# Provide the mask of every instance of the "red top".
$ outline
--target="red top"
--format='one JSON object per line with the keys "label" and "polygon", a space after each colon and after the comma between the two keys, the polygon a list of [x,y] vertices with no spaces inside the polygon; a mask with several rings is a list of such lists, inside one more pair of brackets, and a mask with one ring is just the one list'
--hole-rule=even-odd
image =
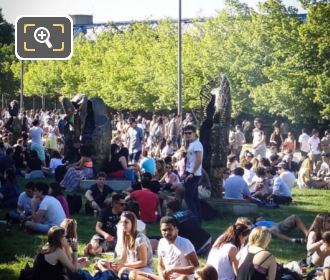
{"label": "red top", "polygon": [[156,214],[157,208],[159,204],[159,199],[157,195],[148,189],[142,188],[142,190],[133,191],[130,196],[135,200],[136,200],[139,205],[140,211],[140,218],[143,222],[148,223],[155,223],[157,220],[157,216]]}

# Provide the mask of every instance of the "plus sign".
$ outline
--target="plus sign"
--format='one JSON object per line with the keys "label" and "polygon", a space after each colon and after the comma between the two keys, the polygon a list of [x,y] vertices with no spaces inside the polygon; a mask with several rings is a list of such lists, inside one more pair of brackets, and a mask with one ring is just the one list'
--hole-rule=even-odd
{"label": "plus sign", "polygon": [[40,39],[43,40],[43,37],[46,36],[47,36],[47,34],[43,32],[43,30],[41,30],[41,32],[37,34],[37,36],[42,38]]}

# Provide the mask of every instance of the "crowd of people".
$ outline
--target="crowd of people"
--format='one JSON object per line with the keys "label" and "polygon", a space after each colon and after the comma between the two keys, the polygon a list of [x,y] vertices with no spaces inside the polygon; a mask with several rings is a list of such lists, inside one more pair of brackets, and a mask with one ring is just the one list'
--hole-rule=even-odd
{"label": "crowd of people", "polygon": [[[330,214],[318,214],[309,230],[297,215],[293,215],[282,221],[270,221],[258,216],[253,223],[246,218],[240,218],[213,242],[211,236],[202,226],[203,214],[200,197],[211,192],[210,178],[203,168],[203,146],[198,137],[198,132],[194,116],[188,113],[183,121],[176,113],[168,116],[153,116],[151,120],[141,117],[124,119],[118,116],[112,121],[115,131],[110,146],[109,159],[97,173],[94,166],[92,147],[83,144],[79,148],[80,159],[74,162],[66,162],[63,136],[58,127],[62,116],[56,112],[42,110],[38,112],[24,112],[20,117],[22,124],[22,135],[14,142],[13,134],[0,123],[0,173],[1,177],[0,198],[0,207],[16,209],[8,212],[7,223],[18,222],[28,231],[48,234],[48,241],[35,259],[34,268],[36,279],[45,279],[54,276],[56,280],[65,271],[70,279],[90,279],[86,272],[78,269],[88,264],[87,257],[99,255],[106,252],[115,252],[115,260],[100,259],[95,265],[95,269],[105,277],[119,277],[123,279],[248,279],[275,279],[277,271],[276,259],[267,249],[272,236],[293,243],[307,243],[307,264],[324,268],[325,279],[329,280],[330,252]],[[262,207],[274,208],[292,202],[291,189],[296,185],[300,188],[328,188],[330,181],[330,130],[325,131],[323,139],[319,139],[319,133],[315,128],[309,136],[304,128],[297,142],[293,133],[276,124],[268,142],[261,118],[256,118],[250,134],[246,127],[246,122],[231,129],[228,141],[228,162],[223,173],[223,195],[225,199],[243,200],[257,204]],[[69,217],[73,208],[72,201],[67,200],[63,193],[73,193],[84,179],[95,179],[95,184],[85,192],[85,215],[96,215],[95,233],[83,250],[83,257],[77,257],[77,222]],[[112,179],[132,181],[132,188],[119,193],[114,192],[105,182]],[[147,236],[147,225],[160,221],[160,236]],[[27,179],[24,192],[20,193],[16,179],[20,176]],[[297,227],[303,233],[303,238],[289,237],[288,232]],[[207,265],[200,269],[197,255],[207,257]],[[33,182],[33,178],[52,178],[53,183]],[[253,141],[251,149],[242,148],[249,138]],[[153,254],[158,256],[158,268],[153,267]],[[68,235],[68,223],[71,231]]]}

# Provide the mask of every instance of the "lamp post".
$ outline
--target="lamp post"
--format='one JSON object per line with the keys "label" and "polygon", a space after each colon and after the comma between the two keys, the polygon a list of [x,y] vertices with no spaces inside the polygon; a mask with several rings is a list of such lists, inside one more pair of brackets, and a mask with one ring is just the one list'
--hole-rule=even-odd
{"label": "lamp post", "polygon": [[23,98],[24,90],[24,80],[23,82],[24,76],[24,67],[23,60],[21,60],[21,83],[20,98],[20,107],[21,113],[24,109],[24,102]]}
{"label": "lamp post", "polygon": [[182,9],[181,0],[179,0],[178,28],[178,106],[177,111],[179,115],[182,115],[182,38],[181,19]]}

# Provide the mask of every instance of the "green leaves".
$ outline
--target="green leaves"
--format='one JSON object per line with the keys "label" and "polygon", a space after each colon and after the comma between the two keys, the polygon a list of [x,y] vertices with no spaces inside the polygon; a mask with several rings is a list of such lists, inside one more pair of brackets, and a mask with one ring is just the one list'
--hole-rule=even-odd
{"label": "green leaves", "polygon": [[[268,0],[259,4],[260,14],[237,0],[226,0],[226,9],[204,23],[197,22],[183,26],[182,56],[183,86],[183,105],[185,109],[200,109],[200,100],[199,93],[204,85],[220,74],[226,74],[230,80],[233,105],[233,118],[242,114],[270,114],[289,118],[293,122],[306,122],[329,118],[330,108],[329,82],[330,35],[330,5],[310,3],[307,22],[303,24],[297,17],[295,9],[285,7],[280,0]],[[26,63],[25,88],[28,94],[51,95],[58,92],[66,96],[72,96],[79,92],[92,96],[102,97],[108,105],[118,110],[138,110],[153,111],[177,108],[177,24],[169,20],[164,20],[155,26],[143,22],[119,29],[110,23],[105,32],[98,34],[94,40],[88,40],[81,36],[75,39],[73,57],[68,61],[42,61]],[[0,63],[4,62],[3,67],[0,71],[19,78],[19,66],[12,55],[12,47],[7,47],[0,51]],[[0,81],[0,88],[10,83]]]}

